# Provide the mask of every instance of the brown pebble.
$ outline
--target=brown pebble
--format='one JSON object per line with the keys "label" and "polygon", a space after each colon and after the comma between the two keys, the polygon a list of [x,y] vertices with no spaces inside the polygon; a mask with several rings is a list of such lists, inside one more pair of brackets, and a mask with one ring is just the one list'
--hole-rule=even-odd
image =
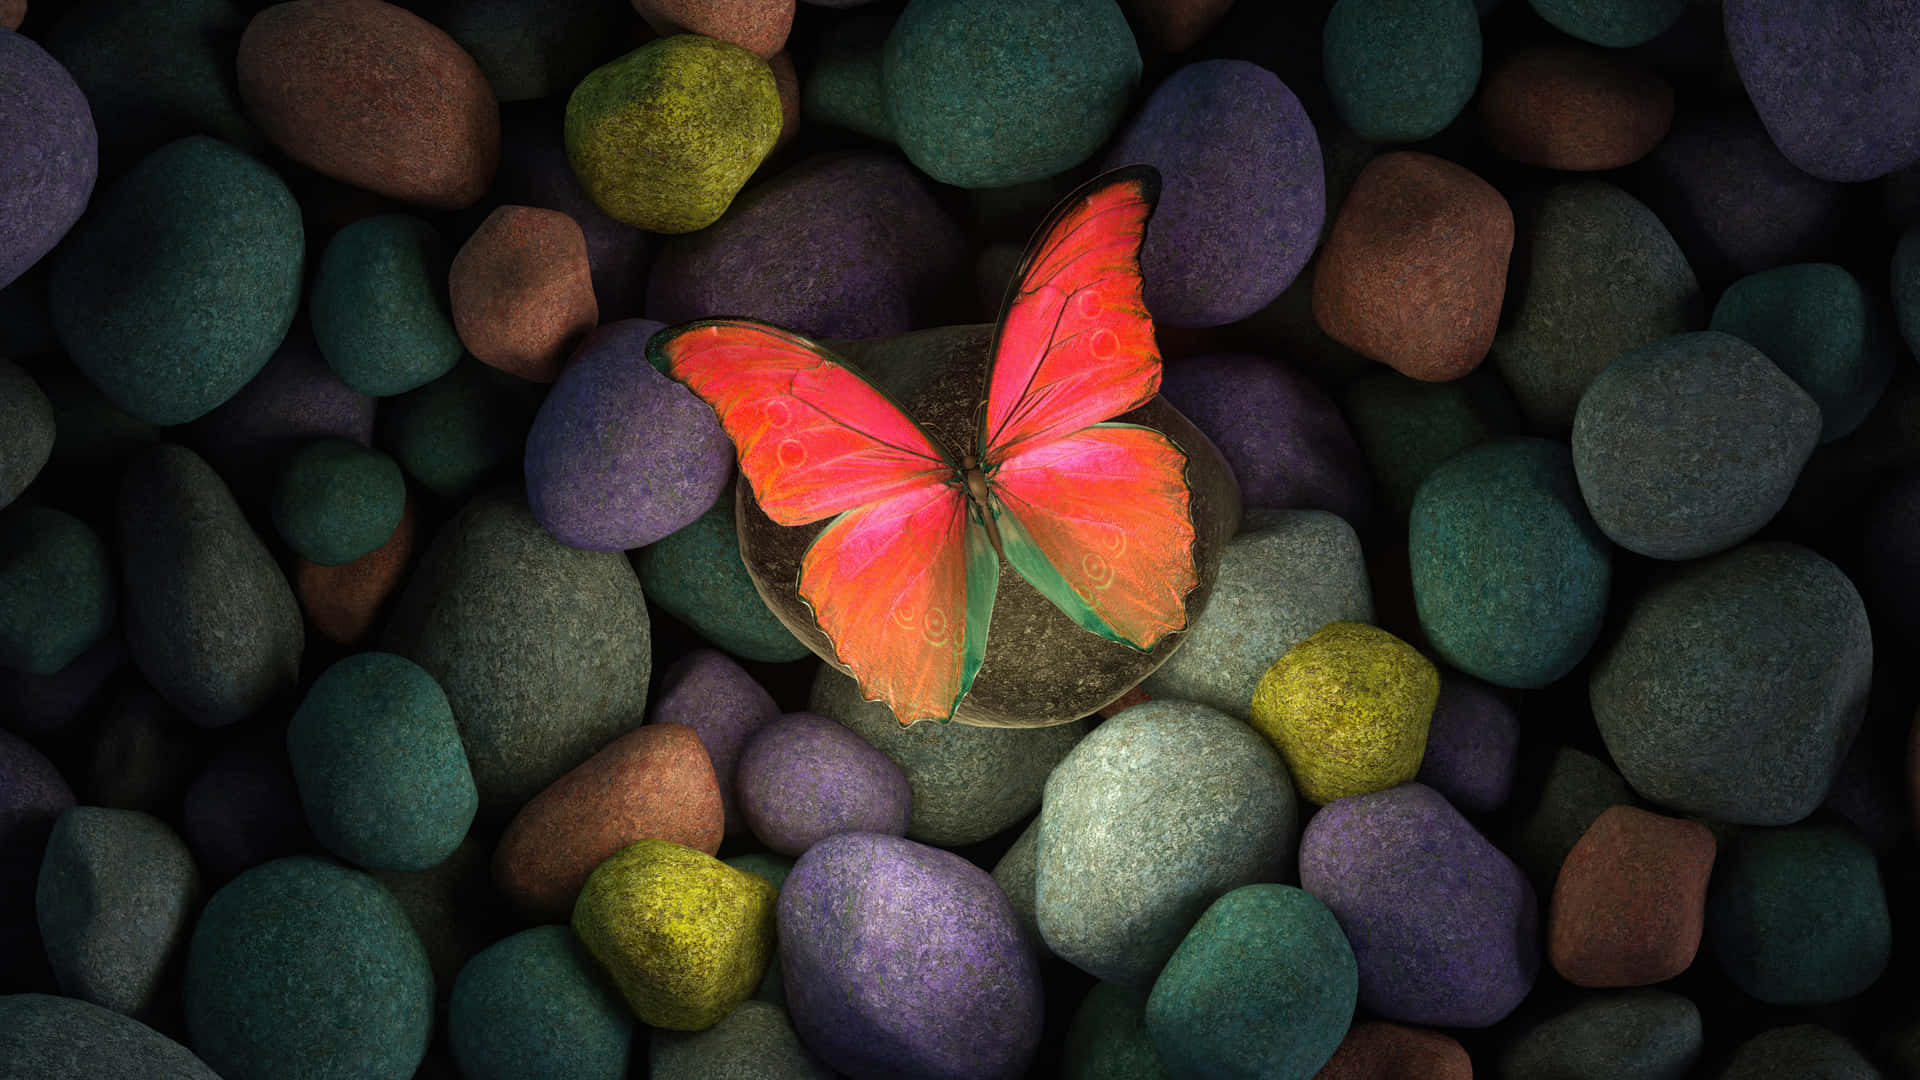
{"label": "brown pebble", "polygon": [[555,210],[510,205],[498,207],[484,220],[451,261],[449,280],[450,307],[457,335],[472,354],[482,362],[530,381],[552,383],[579,340],[597,326],[598,314],[584,234],[572,217]]}
{"label": "brown pebble", "polygon": [[17,31],[24,21],[28,6],[28,0],[0,0],[0,27],[10,30]]}
{"label": "brown pebble", "polygon": [[658,35],[665,36],[682,33],[693,33],[738,45],[766,59],[781,51],[791,30],[796,8],[796,0],[632,0],[633,8]]}
{"label": "brown pebble", "polygon": [[1371,1020],[1354,1022],[1332,1058],[1315,1074],[1315,1080],[1471,1080],[1473,1072],[1469,1054],[1456,1040],[1440,1032],[1385,1021]]}
{"label": "brown pebble", "polygon": [[1500,154],[1526,164],[1567,171],[1596,171],[1623,167],[1647,155],[1665,138],[1674,117],[1674,92],[1662,76],[1632,63],[1613,50],[1568,42],[1539,44],[1518,49],[1490,71],[1480,91],[1480,113],[1487,142]]}
{"label": "brown pebble", "polygon": [[1415,151],[1379,155],[1362,170],[1327,236],[1314,276],[1312,302],[1315,321],[1334,341],[1417,380],[1444,382],[1467,374],[1486,357],[1498,325],[1514,237],[1514,219],[1506,200],[1491,185],[1459,165]]}
{"label": "brown pebble", "polygon": [[1164,54],[1181,52],[1196,44],[1219,23],[1232,5],[1233,0],[1122,0],[1122,5],[1130,19],[1144,52]]}
{"label": "brown pebble", "polygon": [[1684,972],[1694,959],[1702,934],[1708,883],[1715,856],[1714,836],[1707,826],[1618,804],[1604,811],[1578,840],[1562,865],[1551,898],[1548,919],[1548,955],[1553,968],[1572,984],[1592,988],[1638,987],[1663,981]]}
{"label": "brown pebble", "polygon": [[782,126],[775,143],[776,150],[790,143],[797,133],[800,121],[800,87],[795,66],[790,53],[784,50],[769,58],[768,63],[773,73],[780,100],[782,113]]}
{"label": "brown pebble", "polygon": [[672,723],[653,723],[632,730],[553,783],[521,808],[502,834],[494,858],[494,880],[502,892],[531,915],[551,921],[567,922],[578,894],[595,867],[622,848],[641,839],[666,840],[713,855],[719,850],[724,821],[718,782],[707,751],[692,728]]}
{"label": "brown pebble", "polygon": [[392,536],[383,546],[357,559],[341,565],[323,566],[295,556],[294,586],[300,603],[313,627],[325,638],[340,645],[356,645],[370,633],[384,603],[402,581],[412,553],[416,532],[413,498],[407,498],[402,517]]}
{"label": "brown pebble", "polygon": [[382,0],[292,0],[265,8],[251,20],[241,38],[236,59],[239,92],[248,113],[272,143],[290,157],[335,179],[410,203],[441,209],[459,209],[478,201],[491,185],[500,150],[499,106],[477,63],[447,34],[415,14]]}

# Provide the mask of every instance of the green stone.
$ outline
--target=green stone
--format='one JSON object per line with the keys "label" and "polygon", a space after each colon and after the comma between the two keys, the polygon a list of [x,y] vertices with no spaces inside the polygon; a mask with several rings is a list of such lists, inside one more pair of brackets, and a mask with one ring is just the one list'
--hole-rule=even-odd
{"label": "green stone", "polygon": [[1769,1029],[1739,1044],[1725,1068],[1713,1080],[1777,1080],[1788,1076],[1798,1080],[1883,1080],[1884,1075],[1850,1039],[1815,1023]]}
{"label": "green stone", "polygon": [[405,483],[399,466],[385,454],[342,439],[320,439],[306,444],[289,456],[272,495],[272,517],[278,534],[303,558],[325,567],[349,563],[385,545],[399,526],[406,502]]}
{"label": "green stone", "polygon": [[527,435],[545,390],[468,358],[440,378],[416,390],[382,402],[380,409],[380,442],[410,476],[435,495],[446,500],[462,500],[476,491],[488,477],[511,469],[519,473]]}
{"label": "green stone", "polygon": [[476,61],[500,103],[528,101],[567,92],[614,50],[625,35],[630,12],[615,0],[455,0],[436,21]]}
{"label": "green stone", "polygon": [[116,615],[118,597],[111,556],[106,546],[90,526],[65,512],[37,505],[22,505],[0,514],[0,666],[36,675],[53,675],[110,632]]}
{"label": "green stone", "polygon": [[586,1080],[616,1080],[627,1075],[633,1053],[635,1020],[616,990],[567,926],[545,925],[521,931],[484,949],[459,971],[447,1008],[447,1043],[464,1080],[530,1080],[547,1077]]}
{"label": "green stone", "polygon": [[894,21],[886,17],[854,16],[823,31],[801,89],[801,115],[804,123],[848,129],[878,139],[892,140],[892,122],[887,107],[882,70],[882,48]]}
{"label": "green stone", "polygon": [[1660,35],[1677,22],[1688,6],[1688,0],[1538,0],[1531,0],[1533,8],[1547,22],[1567,34],[1596,45],[1620,49],[1641,45]]}
{"label": "green stone", "polygon": [[1063,1080],[1170,1080],[1152,1044],[1146,1028],[1147,994],[1136,993],[1109,982],[1096,982],[1075,1012],[1065,1038],[1058,1075]]}
{"label": "green stone", "polygon": [[1701,1013],[1691,1000],[1664,990],[1639,989],[1620,992],[1584,995],[1571,1006],[1555,1013],[1524,1031],[1498,1059],[1496,1075],[1501,1080],[1542,1080],[1546,1078],[1634,1077],[1638,1080],[1686,1080],[1704,1047]]}
{"label": "green stone", "polygon": [[633,561],[647,596],[664,610],[689,625],[717,647],[745,659],[773,663],[791,662],[813,654],[767,607],[742,561],[736,524],[736,496],[732,482],[711,507],[690,524],[633,554]]}
{"label": "green stone", "polygon": [[0,355],[0,508],[4,508],[23,492],[49,460],[56,441],[56,416],[48,397],[33,377],[19,366]]}
{"label": "green stone", "polygon": [[576,86],[565,107],[564,140],[569,161],[584,190],[603,211],[617,220],[651,232],[675,234],[700,230],[718,219],[773,146],[782,125],[782,109],[772,69],[760,57],[734,44],[684,33],[656,40],[593,71]]}
{"label": "green stone", "polygon": [[1462,378],[1440,383],[1418,381],[1391,369],[1378,369],[1347,384],[1339,395],[1342,410],[1368,463],[1384,504],[1397,523],[1406,521],[1421,482],[1439,466],[1458,453],[1496,437],[1513,433],[1518,427],[1518,414],[1500,378],[1484,365]]}
{"label": "green stone", "polygon": [[1339,0],[1328,13],[1323,33],[1322,52],[1326,83],[1335,111],[1346,126],[1365,139],[1377,142],[1416,142],[1437,134],[1450,125],[1471,97],[1481,75],[1482,51],[1478,14],[1471,0]]}
{"label": "green stone", "polygon": [[[734,868],[757,874],[766,879],[778,889],[783,889],[785,881],[794,866],[795,859],[768,852],[757,852],[729,857],[721,861]],[[784,978],[777,945],[769,959],[767,970],[753,996],[753,1000],[771,1003],[785,1008],[786,1003]]]}
{"label": "green stone", "polygon": [[340,230],[327,245],[312,286],[309,312],[316,342],[332,371],[353,390],[372,396],[388,396],[413,390],[445,375],[461,357],[464,348],[452,323],[446,284],[451,255],[445,240],[426,222],[406,214],[386,214],[363,219]]}
{"label": "green stone", "polygon": [[711,1028],[696,1033],[654,1029],[648,1054],[652,1080],[831,1080],[840,1075],[827,1067],[804,1046],[784,1007],[762,1001],[746,1001]]}
{"label": "green stone", "polygon": [[1894,357],[1879,306],[1850,272],[1833,264],[1801,264],[1772,268],[1740,279],[1724,290],[1712,313],[1711,329],[1739,337],[1760,350],[1814,399],[1821,411],[1820,443],[1830,442],[1856,430],[1880,399],[1892,377]]}
{"label": "green stone", "polygon": [[1502,847],[1528,875],[1538,893],[1549,896],[1564,861],[1582,835],[1605,810],[1614,805],[1637,806],[1632,789],[1606,762],[1582,750],[1561,746],[1554,748],[1544,767],[1518,770],[1520,779],[1511,802],[1512,812],[1510,830]]}
{"label": "green stone", "polygon": [[141,1022],[105,1008],[69,997],[34,993],[0,995],[0,1080],[223,1080],[192,1051]]}
{"label": "green stone", "polygon": [[1884,973],[1891,955],[1891,926],[1887,899],[1873,851],[1851,827],[1839,824],[1737,829],[1719,849],[1708,899],[1705,945],[1737,987],[1769,1005],[1821,1005],[1844,1001],[1862,992]]}
{"label": "green stone", "polygon": [[761,980],[775,947],[775,905],[779,890],[757,874],[733,868],[705,853],[663,840],[643,839],[621,849],[594,869],[576,900],[571,922],[574,933],[616,983],[635,1015],[651,1026],[696,1032],[713,1026],[750,997]]}

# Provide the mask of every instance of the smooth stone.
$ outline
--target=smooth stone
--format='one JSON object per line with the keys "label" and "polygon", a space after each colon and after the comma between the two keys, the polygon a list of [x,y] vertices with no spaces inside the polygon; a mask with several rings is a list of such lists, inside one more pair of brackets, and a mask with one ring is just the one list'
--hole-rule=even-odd
{"label": "smooth stone", "polygon": [[0,1080],[223,1080],[192,1051],[141,1022],[93,1004],[69,997],[35,993],[0,995]]}
{"label": "smooth stone", "polygon": [[1157,699],[1125,710],[1098,726],[1054,769],[1046,784],[1037,840],[1036,918],[1044,940],[1055,954],[1100,979],[1145,991],[1202,913],[1219,897],[1243,885],[1279,881],[1288,874],[1298,830],[1293,785],[1277,752],[1241,721],[1202,705]]}
{"label": "smooth stone", "polygon": [[532,1080],[549,1077],[570,1080],[620,1080],[628,1074],[636,1031],[635,1018],[588,953],[565,925],[545,925],[523,930],[486,948],[461,967],[448,1003],[446,1023],[447,1042],[461,1076],[467,1080]]}
{"label": "smooth stone", "polygon": [[235,56],[239,94],[249,114],[271,143],[292,159],[336,180],[405,202],[438,209],[460,209],[484,196],[499,161],[499,110],[486,78],[476,61],[440,28],[404,8],[378,0],[294,0],[264,9],[248,23]]}
{"label": "smooth stone", "polygon": [[35,890],[38,926],[49,962],[63,994],[136,1018],[152,1009],[172,964],[186,945],[189,922],[202,898],[199,875],[187,846],[165,822],[144,812],[87,806],[65,810],[49,835]]}
{"label": "smooth stone", "polygon": [[608,56],[627,29],[626,6],[615,0],[457,0],[442,15],[441,26],[472,57],[485,76],[496,100],[503,103],[541,99],[568,91]]}
{"label": "smooth stone", "polygon": [[1566,856],[1551,896],[1546,937],[1548,956],[1553,969],[1573,985],[1600,988],[1647,986],[1678,976],[1692,964],[1701,939],[1716,845],[1712,830],[1700,823],[1671,818],[1628,806],[1612,806],[1602,813]]}
{"label": "smooth stone", "polygon": [[1791,1076],[1808,1080],[1883,1080],[1884,1075],[1850,1039],[1816,1023],[1771,1028],[1742,1042],[1715,1080],[1771,1080],[1776,1077]]}
{"label": "smooth stone", "polygon": [[650,669],[650,628],[642,590],[625,558],[617,554],[579,551],[556,542],[540,528],[517,489],[498,488],[474,497],[442,527],[394,606],[381,646],[416,662],[440,683],[452,706],[480,798],[480,814],[489,819],[503,818],[622,733],[638,725],[643,717]]}
{"label": "smooth stone", "polygon": [[543,528],[564,544],[592,551],[617,551],[645,547],[685,527],[718,502],[733,471],[735,449],[712,409],[684,386],[654,369],[646,359],[645,343],[660,326],[651,320],[628,320],[599,326],[577,349],[541,405],[527,438],[524,471],[530,506]]}
{"label": "smooth stone", "polygon": [[694,1032],[712,1027],[751,995],[767,966],[776,944],[775,907],[780,891],[759,875],[729,867],[710,855],[663,840],[643,839],[628,845],[596,867],[580,893],[571,918],[572,931],[618,987],[634,1015],[652,1027]]}
{"label": "smooth stone", "polygon": [[440,499],[452,502],[464,500],[480,489],[488,478],[501,475],[522,462],[526,437],[537,413],[540,388],[474,361],[462,360],[450,373],[419,389],[387,400],[381,408],[381,448],[390,452],[411,478]]}
{"label": "smooth stone", "polygon": [[298,604],[276,561],[248,523],[225,483],[203,459],[183,447],[163,443],[130,463],[120,485],[117,511],[125,633],[133,662],[157,692],[196,725],[219,728],[246,719],[295,687],[306,635]]}
{"label": "smooth stone", "polygon": [[1232,0],[1120,0],[1146,52],[1168,54],[1183,52],[1197,44],[1220,23],[1230,9]]}
{"label": "smooth stone", "polygon": [[10,285],[62,241],[87,208],[97,176],[97,134],[88,98],[67,69],[38,43],[9,29],[0,29],[0,69],[5,81],[4,96],[0,96],[0,138],[12,151],[0,166],[0,289]]}
{"label": "smooth stone", "polygon": [[1355,1020],[1335,1053],[1313,1078],[1318,1080],[1473,1080],[1473,1065],[1465,1049],[1451,1036],[1435,1031],[1378,1020]]}
{"label": "smooth stone", "polygon": [[417,524],[413,499],[407,499],[399,524],[381,546],[357,559],[337,566],[326,566],[295,556],[293,563],[293,586],[309,624],[321,637],[337,645],[354,646],[367,639],[388,600],[399,587],[411,561],[417,538]]}
{"label": "smooth stone", "polygon": [[874,139],[892,141],[892,120],[888,110],[882,72],[882,48],[894,21],[891,16],[851,16],[822,30],[815,42],[813,62],[801,87],[800,114],[809,125],[846,129]]}
{"label": "smooth stone", "polygon": [[[286,459],[299,447],[316,439],[339,438],[366,447],[374,442],[376,399],[347,386],[329,366],[309,334],[296,330],[283,341],[263,368],[234,395],[190,427],[192,444],[240,496],[267,499]],[[129,457],[137,451],[128,450],[120,456]]]}
{"label": "smooth stone", "polygon": [[1417,142],[1438,134],[1452,123],[1472,97],[1482,69],[1482,46],[1478,14],[1471,0],[1338,0],[1328,13],[1323,31],[1321,55],[1334,112],[1346,126],[1372,142]]}
{"label": "smooth stone", "polygon": [[1301,886],[1331,909],[1353,946],[1359,968],[1359,1005],[1379,1018],[1420,1025],[1479,1028],[1498,1023],[1517,1007],[1532,987],[1539,967],[1536,896],[1519,869],[1437,793],[1417,783],[1340,800],[1320,809],[1308,822],[1300,843]]}
{"label": "smooth stone", "polygon": [[1058,1076],[1063,1080],[1167,1080],[1170,1075],[1151,1042],[1146,1026],[1147,993],[1128,990],[1108,982],[1096,982],[1079,1004],[1068,1027],[1061,1053]]}
{"label": "smooth stone", "polygon": [[56,416],[53,406],[32,375],[13,362],[0,355],[0,501],[0,508],[4,508],[25,491],[49,460],[53,452],[57,436]]}
{"label": "smooth stone", "polygon": [[1457,453],[1518,428],[1518,416],[1503,383],[1495,372],[1482,365],[1461,379],[1443,383],[1420,382],[1393,370],[1375,370],[1343,384],[1338,402],[1372,475],[1381,508],[1391,513],[1396,523],[1406,521],[1421,483],[1431,472]]}
{"label": "smooth stone", "polygon": [[333,234],[319,263],[309,295],[309,310],[315,340],[330,366],[350,388],[370,396],[390,396],[418,388],[452,370],[464,348],[452,321],[446,287],[451,251],[438,232],[423,219],[405,214],[382,214],[360,220]]}
{"label": "smooth stone", "polygon": [[27,737],[56,736],[73,733],[81,717],[89,715],[104,696],[103,690],[129,660],[123,636],[117,626],[64,667],[51,675],[39,676],[8,668],[0,668],[0,712],[8,716],[5,726]]}
{"label": "smooth stone", "polygon": [[1010,828],[1039,809],[1046,780],[1051,771],[1091,729],[1085,719],[1038,729],[1009,729],[922,722],[903,727],[883,703],[865,700],[853,678],[822,664],[807,698],[807,710],[839,722],[893,761],[904,774],[911,791],[911,812],[904,832],[908,838],[936,847],[955,848],[981,842]]}
{"label": "smooth stone", "polygon": [[1604,181],[1586,179],[1557,183],[1536,200],[1517,208],[1518,226],[1503,324],[1489,355],[1529,422],[1563,431],[1572,423],[1580,396],[1590,381],[1624,352],[1696,328],[1705,319],[1699,283],[1682,250],[1656,215],[1635,197]]}
{"label": "smooth stone", "polygon": [[773,663],[791,662],[810,655],[808,647],[767,605],[742,558],[739,533],[735,525],[737,501],[733,480],[709,509],[689,524],[631,555],[632,560],[649,600],[694,629],[703,639],[745,660]]}
{"label": "smooth stone", "polygon": [[661,1029],[652,1031],[649,1046],[650,1076],[655,1080],[832,1080],[837,1076],[805,1047],[784,1007],[778,1004],[749,999],[713,1027],[694,1034]]}
{"label": "smooth stone", "polygon": [[167,144],[147,156],[94,199],[91,215],[61,245],[51,263],[49,294],[55,330],[76,365],[115,405],[137,418],[158,425],[180,424],[201,417],[237,394],[267,363],[288,333],[299,305],[305,236],[297,202],[278,175],[258,160],[219,140],[197,134]]}
{"label": "smooth stone", "polygon": [[[726,835],[737,836],[747,829],[738,809],[735,778],[740,751],[753,732],[780,716],[781,710],[766,689],[732,658],[715,649],[699,647],[671,664],[656,682],[649,722],[678,724],[691,728],[704,746],[719,787]],[[809,709],[825,712],[810,701]]]}
{"label": "smooth stone", "polygon": [[286,461],[272,496],[271,513],[277,534],[302,558],[325,566],[340,566],[372,553],[392,538],[405,511],[406,483],[397,462],[384,453],[339,438],[313,441],[294,451]]}
{"label": "smooth stone", "polygon": [[1783,825],[1802,819],[1824,799],[1864,718],[1873,658],[1873,643],[1865,609],[1853,584],[1835,565],[1805,547],[1783,543],[1752,543],[1704,560],[1692,561],[1632,601],[1620,629],[1591,671],[1589,695],[1596,724],[1619,771],[1640,795],[1673,810],[1745,825]]}
{"label": "smooth stone", "polygon": [[956,855],[899,837],[843,833],[820,842],[799,859],[779,895],[778,916],[781,956],[791,1018],[803,1042],[831,1068],[854,1076],[930,1078],[962,1076],[1004,1080],[1025,1075],[1042,1035],[1042,984],[1037,960],[1027,946],[1010,903],[986,872]]}
{"label": "smooth stone", "polygon": [[827,837],[843,833],[905,835],[911,808],[911,790],[903,770],[876,747],[846,727],[826,717],[804,712],[786,714],[753,733],[742,749],[735,776],[741,813],[754,835],[775,852],[796,857]]}
{"label": "smooth stone", "polygon": [[1742,338],[1764,354],[1812,397],[1821,412],[1820,443],[1830,442],[1856,430],[1883,395],[1892,376],[1894,355],[1883,326],[1881,305],[1850,272],[1835,264],[1815,263],[1779,267],[1742,278],[1723,292],[1713,312],[1710,328]]}
{"label": "smooth stone", "polygon": [[1102,158],[1104,168],[1144,162],[1159,169],[1163,184],[1141,254],[1146,305],[1158,325],[1178,327],[1217,327],[1248,317],[1269,304],[1294,281],[1312,254],[1327,214],[1320,147],[1312,123],[1298,97],[1271,71],[1241,59],[1201,60],[1178,68],[1153,91]]}
{"label": "smooth stone", "polygon": [[1573,670],[1599,638],[1611,579],[1610,545],[1590,517],[1580,497],[1570,451],[1563,444],[1535,438],[1506,438],[1478,445],[1452,458],[1423,480],[1410,513],[1409,544],[1413,591],[1420,625],[1440,660],[1473,676],[1502,687],[1534,689],[1548,685]]}
{"label": "smooth stone", "polygon": [[369,872],[400,904],[426,952],[435,983],[436,1009],[445,1009],[461,969],[477,954],[525,925],[493,888],[490,873],[490,850],[480,830],[471,831],[446,859],[423,871],[377,870]]}
{"label": "smooth stone", "polygon": [[83,521],[65,512],[38,505],[21,505],[0,514],[0,665],[33,675],[53,676],[109,634],[114,624],[118,599],[112,555],[94,530]]}
{"label": "smooth stone", "polygon": [[1625,167],[1650,154],[1666,136],[1674,116],[1674,90],[1663,76],[1611,51],[1580,44],[1555,42],[1525,46],[1510,53],[1487,73],[1478,111],[1489,143],[1501,155],[1524,164],[1565,171],[1600,171]]}
{"label": "smooth stone", "polygon": [[585,336],[598,324],[598,312],[583,231],[573,219],[560,211],[520,206],[500,206],[488,215],[451,260],[448,278],[450,312],[460,340],[480,362],[535,383],[551,383]]}
{"label": "smooth stone", "polygon": [[182,989],[191,1044],[221,1076],[233,1080],[275,1077],[326,1080],[373,1075],[410,1075],[426,1053],[433,1019],[433,981],[425,952],[398,903],[372,877],[321,858],[298,856],[280,859],[243,873],[210,897],[192,933]]}
{"label": "smooth stone", "polygon": [[784,47],[795,13],[795,0],[689,0],[632,0],[632,7],[656,34],[663,36],[678,34],[696,34],[737,45],[763,58],[770,58]]}
{"label": "smooth stone", "polygon": [[1673,25],[1686,10],[1688,0],[1612,0],[1595,4],[1589,0],[1529,0],[1537,14],[1560,31],[1580,40],[1608,48],[1623,49],[1643,44],[1657,37]]}
{"label": "smooth stone", "polygon": [[281,857],[317,851],[291,769],[284,736],[278,729],[266,729],[243,736],[212,757],[193,779],[183,797],[182,832],[207,880],[222,883],[249,869]]}
{"label": "smooth stone", "polygon": [[[729,866],[762,876],[777,889],[782,888],[794,865],[794,860],[785,856],[763,852],[756,852],[729,857],[721,860]],[[786,994],[777,941],[766,971],[751,1000],[767,1002],[786,1008]]]}
{"label": "smooth stone", "polygon": [[1504,691],[1466,675],[1446,669],[1440,670],[1440,686],[1416,780],[1442,794],[1458,809],[1467,814],[1486,814],[1505,805],[1513,788],[1518,766],[1520,727],[1517,711]]}
{"label": "smooth stone", "polygon": [[1725,844],[1706,904],[1706,946],[1727,976],[1745,993],[1769,1005],[1810,1006],[1848,1001],[1872,985],[1889,966],[1892,931],[1888,902],[1875,856],[1859,834],[1848,826],[1813,824],[1774,829],[1737,828]]}
{"label": "smooth stone", "polygon": [[991,874],[1011,903],[1029,944],[1040,959],[1045,960],[1051,953],[1038,927],[1036,908],[1037,902],[1037,862],[1039,818],[1036,814],[993,867]]}
{"label": "smooth stone", "polygon": [[1694,1002],[1676,993],[1651,989],[1584,996],[1527,1028],[1498,1056],[1494,1075],[1502,1080],[1539,1080],[1546,1077],[1630,1076],[1647,1080],[1685,1080],[1704,1051],[1702,1016]]}

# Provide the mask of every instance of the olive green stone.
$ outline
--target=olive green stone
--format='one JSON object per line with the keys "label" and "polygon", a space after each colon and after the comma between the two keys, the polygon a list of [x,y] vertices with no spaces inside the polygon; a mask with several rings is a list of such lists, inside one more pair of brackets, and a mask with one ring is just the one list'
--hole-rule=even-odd
{"label": "olive green stone", "polygon": [[1278,748],[1303,797],[1322,805],[1343,797],[1383,790],[1413,779],[1418,774],[1439,689],[1438,669],[1414,648],[1382,629],[1357,622],[1335,622],[1321,629],[1282,656],[1263,677],[1253,698],[1251,724]]}
{"label": "olive green stone", "polygon": [[776,887],[759,874],[733,868],[702,852],[663,840],[643,839],[621,849],[594,869],[576,902],[570,922],[575,934],[616,983],[637,1017],[655,1027],[694,1032],[713,1026],[754,993],[774,952]]}

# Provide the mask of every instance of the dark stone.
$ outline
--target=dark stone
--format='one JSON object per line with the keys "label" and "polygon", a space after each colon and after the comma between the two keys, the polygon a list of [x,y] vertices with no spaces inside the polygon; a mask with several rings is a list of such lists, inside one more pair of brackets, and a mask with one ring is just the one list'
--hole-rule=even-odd
{"label": "dark stone", "polygon": [[51,403],[34,378],[16,364],[0,356],[0,508],[4,508],[23,492],[49,460],[56,441],[56,415]]}
{"label": "dark stone", "polygon": [[225,1080],[189,1049],[140,1022],[111,1010],[69,997],[30,993],[0,996],[0,1078],[7,1080]]}
{"label": "dark stone", "polygon": [[1741,990],[1770,1005],[1821,1005],[1850,1000],[1873,984],[1887,968],[1892,954],[1892,927],[1888,902],[1875,856],[1857,832],[1841,825],[1800,825],[1784,829],[1736,829],[1720,853],[1707,902],[1706,947]]}
{"label": "dark stone", "polygon": [[1540,1080],[1632,1075],[1639,1080],[1686,1080],[1705,1046],[1700,1011],[1689,999],[1664,990],[1644,989],[1586,996],[1523,1031],[1498,1059],[1495,1074],[1501,1080]]}
{"label": "dark stone", "polygon": [[633,1055],[636,1020],[619,994],[566,925],[544,925],[521,931],[488,947],[461,967],[448,1005],[446,1037],[461,1075],[469,1080],[502,1080],[532,1076],[593,1078],[626,1076]]}

